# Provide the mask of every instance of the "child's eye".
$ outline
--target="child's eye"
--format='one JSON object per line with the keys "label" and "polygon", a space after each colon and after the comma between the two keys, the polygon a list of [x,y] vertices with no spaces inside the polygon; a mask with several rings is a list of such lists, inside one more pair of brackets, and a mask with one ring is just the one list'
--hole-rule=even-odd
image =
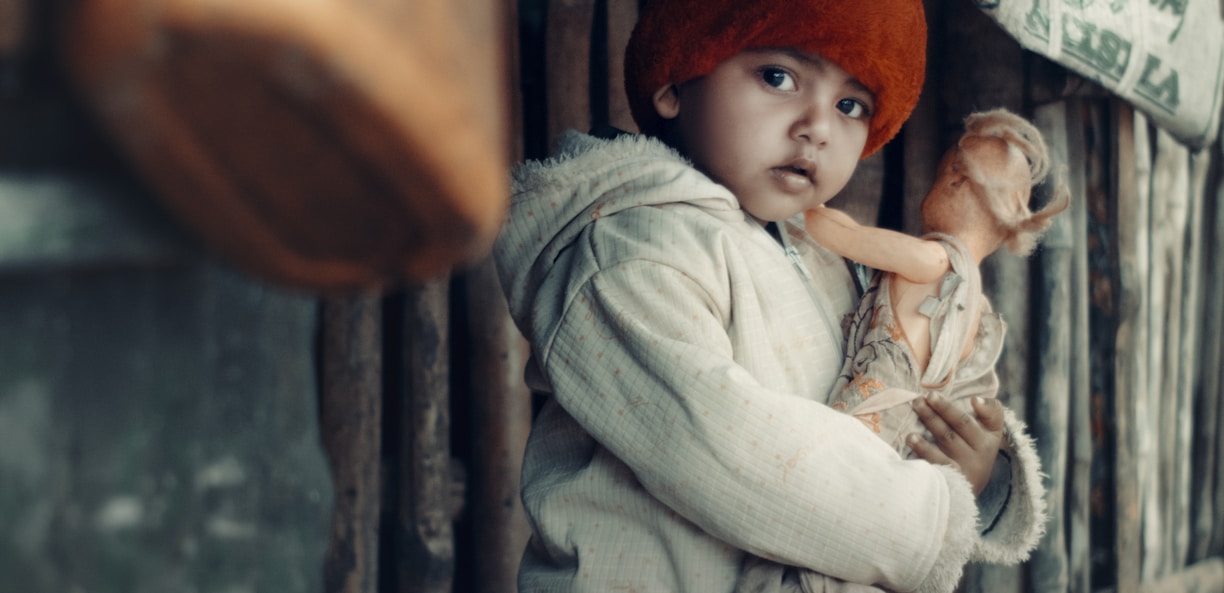
{"label": "child's eye", "polygon": [[792,91],[797,89],[793,76],[789,73],[781,68],[773,67],[765,67],[760,70],[760,75],[763,81],[768,85],[774,88],[785,91]]}
{"label": "child's eye", "polygon": [[851,118],[858,119],[869,117],[868,106],[860,100],[847,98],[839,101],[837,107],[840,111]]}

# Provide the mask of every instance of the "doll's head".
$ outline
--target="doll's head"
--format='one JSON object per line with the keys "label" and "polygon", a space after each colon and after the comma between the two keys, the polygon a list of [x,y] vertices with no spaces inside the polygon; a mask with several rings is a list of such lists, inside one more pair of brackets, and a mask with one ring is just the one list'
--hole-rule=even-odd
{"label": "doll's head", "polygon": [[925,72],[926,26],[922,0],[873,0],[866,2],[847,0],[648,0],[634,29],[625,55],[625,84],[633,117],[643,133],[661,136],[665,121],[656,111],[652,98],[661,88],[706,76],[724,61],[746,50],[775,49],[817,55],[839,66],[863,84],[875,97],[867,140],[860,156],[865,157],[875,152],[898,132],[917,102]]}
{"label": "doll's head", "polygon": [[927,230],[955,234],[974,233],[995,245],[1004,244],[1013,254],[1026,255],[1032,251],[1041,235],[1050,225],[1054,216],[1066,209],[1069,203],[1069,192],[1062,180],[1056,180],[1051,198],[1045,206],[1034,212],[1030,205],[1033,189],[1050,175],[1051,165],[1047,147],[1039,131],[1028,121],[1003,109],[971,114],[965,121],[965,132],[954,147],[949,149],[941,162],[936,182],[921,206],[923,223]]}

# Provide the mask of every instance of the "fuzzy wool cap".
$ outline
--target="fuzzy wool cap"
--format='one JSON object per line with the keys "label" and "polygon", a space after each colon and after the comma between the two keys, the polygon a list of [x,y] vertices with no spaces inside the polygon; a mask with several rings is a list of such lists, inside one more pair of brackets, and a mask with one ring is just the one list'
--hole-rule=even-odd
{"label": "fuzzy wool cap", "polygon": [[655,111],[652,98],[656,91],[669,84],[679,84],[709,74],[718,64],[746,49],[789,48],[819,55],[843,68],[876,95],[876,105],[862,157],[872,154],[895,136],[917,103],[925,75],[926,23],[921,0],[695,0],[649,0],[642,10],[627,47],[625,61],[625,85],[633,117],[643,133],[659,136],[663,121]]}

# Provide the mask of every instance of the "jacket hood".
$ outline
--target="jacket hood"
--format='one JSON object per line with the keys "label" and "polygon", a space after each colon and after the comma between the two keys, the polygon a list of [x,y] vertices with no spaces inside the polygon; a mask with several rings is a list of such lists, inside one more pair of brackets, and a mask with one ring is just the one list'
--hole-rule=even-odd
{"label": "jacket hood", "polygon": [[493,253],[512,317],[523,327],[522,318],[531,307],[541,283],[550,273],[559,256],[579,239],[585,228],[601,219],[627,209],[682,202],[710,210],[719,210],[738,215],[739,205],[732,193],[697,170],[679,153],[653,137],[625,134],[613,139],[603,139],[570,130],[561,136],[556,154],[547,160],[526,162],[512,169],[512,194],[508,220],[497,239]]}

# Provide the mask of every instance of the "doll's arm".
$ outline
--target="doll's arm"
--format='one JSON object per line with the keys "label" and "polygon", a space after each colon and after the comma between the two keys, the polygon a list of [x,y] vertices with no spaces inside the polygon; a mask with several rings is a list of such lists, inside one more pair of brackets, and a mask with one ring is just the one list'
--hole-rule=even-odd
{"label": "doll's arm", "polygon": [[944,248],[937,243],[895,231],[862,225],[840,210],[821,206],[805,212],[805,221],[808,232],[820,244],[842,256],[858,262],[871,268],[895,273],[916,284],[925,284],[937,281],[949,268],[948,257]]}

